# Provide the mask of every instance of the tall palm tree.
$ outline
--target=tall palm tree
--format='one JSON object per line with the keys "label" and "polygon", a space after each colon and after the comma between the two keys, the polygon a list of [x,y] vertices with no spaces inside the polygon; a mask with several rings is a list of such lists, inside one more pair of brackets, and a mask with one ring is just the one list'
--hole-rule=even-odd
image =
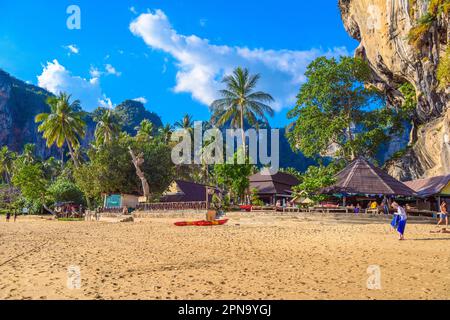
{"label": "tall palm tree", "polygon": [[118,137],[121,130],[121,127],[119,123],[112,110],[106,110],[100,117],[96,119],[97,123],[95,132],[95,136],[97,144],[101,145],[110,143]]}
{"label": "tall palm tree", "polygon": [[6,184],[10,185],[11,183],[11,176],[13,167],[13,163],[15,158],[15,153],[9,150],[8,146],[3,146],[0,150],[0,178],[3,178],[6,183]]}
{"label": "tall palm tree", "polygon": [[80,140],[79,139],[84,137],[86,124],[82,119],[83,113],[79,111],[80,109],[80,101],[77,100],[70,102],[72,96],[62,92],[58,97],[48,97],[47,102],[51,109],[51,113],[42,113],[36,116],[35,121],[37,123],[41,123],[37,130],[43,133],[43,137],[47,140],[47,147],[50,147],[55,144],[58,148],[62,149],[65,143],[67,145],[72,159],[76,167],[80,165],[75,155],[74,150],[79,148],[80,144]]}
{"label": "tall palm tree", "polygon": [[251,125],[258,127],[258,121],[268,122],[266,114],[272,117],[274,113],[273,109],[267,104],[274,101],[273,97],[269,94],[261,91],[255,91],[256,86],[260,78],[260,74],[250,75],[249,69],[239,67],[234,70],[232,75],[227,76],[221,81],[226,85],[226,89],[224,89],[219,92],[222,98],[213,102],[210,107],[212,114],[211,122],[217,125],[222,126],[230,121],[233,127],[242,129],[242,140],[244,153],[246,150],[246,142],[244,130],[244,125],[245,119]]}
{"label": "tall palm tree", "polygon": [[190,132],[191,132],[194,125],[194,121],[192,116],[188,114],[186,114],[181,120],[174,123],[174,127],[187,130]]}
{"label": "tall palm tree", "polygon": [[140,124],[140,126],[136,127],[135,130],[137,131],[137,135],[136,136],[138,139],[145,140],[153,138],[154,127],[153,123],[149,120],[148,119],[144,119]]}

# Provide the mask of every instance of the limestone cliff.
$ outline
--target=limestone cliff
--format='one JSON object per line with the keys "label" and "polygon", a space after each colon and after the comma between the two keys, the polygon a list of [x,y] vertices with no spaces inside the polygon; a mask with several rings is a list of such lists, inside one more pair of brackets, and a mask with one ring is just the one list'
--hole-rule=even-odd
{"label": "limestone cliff", "polygon": [[[404,99],[398,88],[406,82],[412,83],[416,91],[418,103],[414,121],[418,128],[413,136],[415,144],[408,151],[403,158],[392,161],[388,169],[393,175],[404,179],[428,176],[443,173],[450,173],[449,164],[442,161],[449,161],[450,144],[444,141],[449,132],[447,111],[450,107],[450,87],[440,85],[436,75],[439,63],[444,56],[449,43],[450,30],[448,8],[444,10],[435,10],[433,17],[428,19],[431,4],[440,4],[449,5],[447,0],[339,0],[344,26],[351,36],[360,42],[355,54],[367,60],[373,71],[372,84],[385,93],[389,106],[399,107]],[[420,26],[424,27],[418,41],[411,41],[411,30]],[[421,23],[426,18],[426,24]],[[437,131],[439,127],[443,131]]]}

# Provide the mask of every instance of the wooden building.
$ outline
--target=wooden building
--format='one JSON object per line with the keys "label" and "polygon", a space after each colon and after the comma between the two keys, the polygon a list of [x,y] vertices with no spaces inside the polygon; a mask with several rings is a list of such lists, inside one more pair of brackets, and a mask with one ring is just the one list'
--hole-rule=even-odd
{"label": "wooden building", "polygon": [[274,175],[265,175],[261,172],[256,174],[249,177],[250,185],[250,190],[256,189],[258,192],[258,196],[265,204],[270,205],[275,205],[279,200],[283,206],[288,202],[292,200],[293,196],[293,187],[298,185],[300,183],[297,178],[289,174],[280,172]]}
{"label": "wooden building", "polygon": [[441,201],[445,200],[450,206],[450,175],[446,175],[444,176],[439,176],[425,179],[421,179],[412,181],[405,182],[406,185],[415,191],[420,199],[417,203],[418,210],[426,210],[438,212],[439,211]]}

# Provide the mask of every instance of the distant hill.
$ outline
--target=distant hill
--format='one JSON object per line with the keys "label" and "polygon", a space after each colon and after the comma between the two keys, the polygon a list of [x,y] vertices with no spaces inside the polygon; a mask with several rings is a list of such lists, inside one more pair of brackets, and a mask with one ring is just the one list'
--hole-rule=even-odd
{"label": "distant hill", "polygon": [[[36,145],[36,155],[43,158],[47,158],[51,156],[59,156],[60,152],[56,148],[48,149],[45,143],[37,129],[38,125],[34,121],[35,116],[40,113],[49,112],[49,107],[46,103],[46,99],[53,94],[44,89],[24,82],[15,78],[6,72],[0,69],[0,146],[6,145],[11,149],[15,151],[20,152],[25,144],[31,143]],[[135,128],[145,119],[151,120],[156,129],[162,126],[161,118],[155,113],[146,110],[143,104],[139,102],[131,100],[126,100],[115,108],[114,110],[120,120],[124,130],[130,134],[135,134]],[[93,140],[96,125],[94,120],[95,116],[95,112],[91,113],[86,112],[85,119],[87,125],[86,136],[82,143],[85,147]]]}
{"label": "distant hill", "polygon": [[[60,151],[54,147],[50,149],[46,148],[45,141],[37,130],[38,125],[33,121],[36,115],[43,112],[49,112],[49,106],[44,101],[53,94],[44,89],[24,82],[13,77],[6,72],[0,69],[0,145],[6,145],[14,151],[20,152],[25,144],[31,143],[36,145],[36,155],[42,158],[47,158],[51,156],[60,157]],[[132,135],[136,133],[135,128],[145,119],[151,120],[156,129],[163,126],[161,119],[156,113],[147,110],[142,103],[132,100],[126,100],[117,106],[114,111],[121,122],[123,130]],[[306,170],[314,161],[292,151],[284,134],[285,130],[281,128],[280,137],[280,167],[293,167],[300,171]],[[90,113],[87,111],[84,119],[87,124],[86,137],[82,142],[82,146],[88,146],[93,139],[96,125],[94,120],[104,110],[98,109]]]}

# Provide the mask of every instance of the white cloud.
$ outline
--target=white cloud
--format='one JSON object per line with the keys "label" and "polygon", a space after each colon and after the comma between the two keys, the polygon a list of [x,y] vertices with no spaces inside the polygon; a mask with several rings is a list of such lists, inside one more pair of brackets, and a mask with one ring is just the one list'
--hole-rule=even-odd
{"label": "white cloud", "polygon": [[91,67],[91,79],[86,79],[79,76],[75,76],[55,59],[51,62],[47,62],[47,65],[43,66],[42,74],[37,77],[39,86],[46,89],[54,94],[58,94],[64,92],[71,94],[74,99],[80,99],[82,106],[85,110],[92,110],[99,106],[106,106],[108,107],[113,105],[110,99],[105,96],[100,86],[100,78]]}
{"label": "white cloud", "polygon": [[135,7],[133,6],[132,6],[129,8],[130,12],[131,12],[136,15],[138,14],[138,13]]}
{"label": "white cloud", "polygon": [[163,51],[171,55],[177,62],[178,71],[176,77],[176,84],[174,91],[178,93],[190,93],[194,99],[206,105],[218,98],[218,90],[223,87],[221,80],[225,74],[230,74],[236,66],[248,67],[252,73],[260,73],[262,77],[259,88],[270,93],[275,97],[276,101],[273,107],[278,110],[291,105],[295,103],[295,97],[298,92],[300,84],[305,81],[304,74],[309,63],[316,58],[323,55],[332,56],[344,55],[348,54],[346,48],[334,48],[329,50],[313,49],[304,51],[251,49],[244,47],[211,44],[209,40],[201,38],[195,35],[186,36],[178,33],[172,26],[164,12],[160,10],[154,11],[139,15],[130,25],[130,31],[136,36],[141,37],[149,47]]}
{"label": "white cloud", "polygon": [[79,54],[80,50],[75,44],[69,44],[71,45],[64,46],[62,47],[69,51],[68,53],[69,57],[71,54],[75,54],[75,55]]}
{"label": "white cloud", "polygon": [[147,104],[148,100],[144,97],[140,97],[133,99],[134,101],[141,102],[143,104]]}
{"label": "white cloud", "polygon": [[121,76],[121,72],[118,72],[111,64],[107,64],[105,67],[106,73],[110,75],[114,75],[119,77]]}
{"label": "white cloud", "polygon": [[101,78],[99,77],[103,74],[102,73],[98,68],[91,66],[90,70],[90,74],[92,78]]}

